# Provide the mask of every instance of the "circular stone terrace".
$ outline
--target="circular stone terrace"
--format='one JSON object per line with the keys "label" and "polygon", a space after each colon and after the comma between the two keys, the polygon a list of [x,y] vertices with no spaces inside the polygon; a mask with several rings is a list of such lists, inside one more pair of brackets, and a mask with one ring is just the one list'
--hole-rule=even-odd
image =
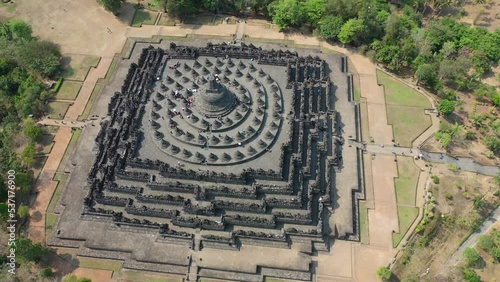
{"label": "circular stone terrace", "polygon": [[[274,146],[282,144],[288,140],[288,136],[280,137],[280,132],[289,130],[290,126],[285,120],[286,109],[291,106],[292,92],[283,95],[280,83],[273,78],[272,71],[277,72],[266,66],[257,66],[252,59],[243,60],[208,57],[200,57],[196,60],[170,60],[163,72],[163,77],[158,77],[151,100],[146,106],[146,116],[143,120],[145,139],[156,144],[156,150],[140,148],[141,158],[162,159],[157,153],[161,152],[174,158],[175,166],[185,163],[217,166],[232,165],[251,161],[266,153],[270,153]],[[275,75],[283,79],[282,84],[286,83],[284,73]]]}

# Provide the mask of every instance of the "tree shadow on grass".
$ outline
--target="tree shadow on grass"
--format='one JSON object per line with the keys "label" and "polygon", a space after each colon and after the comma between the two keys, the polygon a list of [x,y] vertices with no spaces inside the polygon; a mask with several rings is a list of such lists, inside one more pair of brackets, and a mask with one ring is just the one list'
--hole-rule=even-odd
{"label": "tree shadow on grass", "polygon": [[136,10],[133,5],[133,4],[126,2],[122,3],[121,7],[117,12],[115,15],[116,17],[119,21],[128,25],[132,25],[133,20],[136,12]]}

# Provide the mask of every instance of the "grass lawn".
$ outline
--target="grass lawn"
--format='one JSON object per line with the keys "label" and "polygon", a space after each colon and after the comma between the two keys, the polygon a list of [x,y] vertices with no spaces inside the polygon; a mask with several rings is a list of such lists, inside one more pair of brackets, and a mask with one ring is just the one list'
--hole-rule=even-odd
{"label": "grass lawn", "polygon": [[64,102],[53,101],[48,104],[48,115],[53,119],[63,119],[67,111],[70,106],[70,103]]}
{"label": "grass lawn", "polygon": [[50,213],[46,213],[45,221],[45,233],[48,240],[52,234],[52,232],[58,218],[58,216],[54,214]]}
{"label": "grass lawn", "polygon": [[395,178],[395,187],[396,191],[397,203],[400,204],[415,205],[416,189],[417,184],[419,175],[419,170],[413,162],[412,157],[406,157],[398,156],[397,158],[398,172],[399,174],[397,178]]}
{"label": "grass lawn", "polygon": [[152,274],[146,272],[142,272],[122,269],[121,271],[114,271],[112,278],[121,281],[130,281],[153,282],[181,282],[185,280],[180,276],[176,277],[172,275],[167,277],[167,274],[158,275]]}
{"label": "grass lawn", "polygon": [[71,55],[67,57],[63,57],[62,63],[64,70],[63,78],[70,80],[84,81],[91,67],[97,67],[101,58],[97,56],[85,55]]}
{"label": "grass lawn", "polygon": [[68,174],[59,174],[58,181],[59,181],[53,194],[49,204],[47,208],[47,213],[51,213],[53,212],[61,194],[63,188],[69,176]]}
{"label": "grass lawn", "polygon": [[388,123],[392,125],[395,140],[401,145],[399,146],[411,147],[413,141],[424,131],[431,126],[432,122],[430,116],[424,114],[424,109],[411,107],[393,105],[387,104],[386,106]]}
{"label": "grass lawn", "polygon": [[328,48],[322,47],[321,49],[322,53],[329,54],[336,54],[340,55],[341,53],[338,52]]}
{"label": "grass lawn", "polygon": [[45,163],[48,158],[48,156],[38,156],[40,157],[36,157],[32,168],[33,173],[33,177],[36,179],[39,175]]}
{"label": "grass lawn", "polygon": [[157,17],[159,13],[155,12],[151,12],[143,10],[137,10],[134,17],[132,24],[133,27],[139,27],[143,25],[154,25]]}
{"label": "grass lawn", "polygon": [[408,230],[411,225],[418,215],[418,208],[414,207],[398,206],[398,217],[399,227],[400,233],[393,233],[393,247],[397,247]]}
{"label": "grass lawn", "polygon": [[286,43],[284,39],[272,39],[258,38],[248,37],[244,37],[243,40],[243,41],[252,42],[271,43],[282,44]]}
{"label": "grass lawn", "polygon": [[56,93],[55,98],[57,100],[75,100],[81,88],[83,83],[78,81],[73,81],[65,80],[62,84],[58,92]]}
{"label": "grass lawn", "polygon": [[230,36],[216,36],[204,35],[200,35],[196,34],[198,35],[193,35],[193,38],[198,39],[210,39],[214,40],[215,39],[225,41],[232,41],[234,38]]}
{"label": "grass lawn", "polygon": [[368,113],[366,100],[367,99],[363,98],[360,103],[361,119],[361,127],[362,141],[369,143],[370,142],[369,125]]}
{"label": "grass lawn", "polygon": [[158,25],[165,26],[174,26],[179,22],[174,19],[169,17],[168,15],[169,14],[163,13],[160,18],[158,22]]}
{"label": "grass lawn", "polygon": [[384,85],[386,102],[388,104],[394,104],[402,106],[407,106],[423,108],[430,108],[431,104],[426,97],[406,85],[391,77],[387,74],[379,70],[377,70],[378,83]]}
{"label": "grass lawn", "polygon": [[412,142],[424,131],[431,125],[431,120],[429,116],[424,114],[424,109],[432,106],[425,96],[379,70],[377,70],[378,83],[384,85],[388,123],[392,125],[395,139],[400,145],[410,147]]}
{"label": "grass lawn", "polygon": [[44,134],[41,138],[39,142],[39,145],[37,149],[37,153],[40,154],[45,155],[50,154],[51,151],[54,144],[53,142],[54,136],[55,135],[49,134]]}
{"label": "grass lawn", "polygon": [[286,282],[287,280],[280,279],[276,278],[265,277],[265,280],[263,281],[268,282]]}
{"label": "grass lawn", "polygon": [[192,40],[194,38],[193,35],[189,34],[185,36],[165,36],[167,35],[158,36],[158,39],[161,39],[166,41],[171,40],[179,41],[188,40]]}
{"label": "grass lawn", "polygon": [[6,11],[10,13],[14,13],[16,10],[17,4],[13,3],[14,2],[5,3],[0,1],[0,8],[6,8]]}
{"label": "grass lawn", "polygon": [[359,202],[360,222],[360,240],[362,244],[369,244],[369,238],[368,217],[368,209],[365,202]]}
{"label": "grass lawn", "polygon": [[82,131],[81,129],[77,129],[73,130],[73,133],[67,148],[66,149],[65,153],[60,163],[58,168],[58,172],[62,172],[65,168],[80,136]]}
{"label": "grass lawn", "polygon": [[59,128],[59,126],[55,126],[49,125],[48,126],[44,126],[45,130],[45,134],[56,134]]}
{"label": "grass lawn", "polygon": [[79,121],[81,121],[87,119],[92,109],[94,103],[98,96],[100,91],[103,86],[103,84],[99,83],[95,85],[90,97],[82,114],[76,119]]}
{"label": "grass lawn", "polygon": [[347,65],[348,72],[352,74],[353,76],[353,80],[354,86],[353,84],[354,92],[354,100],[359,102],[361,98],[360,86],[360,82],[359,75],[356,69],[350,59],[348,57],[348,67]]}
{"label": "grass lawn", "polygon": [[118,271],[122,268],[123,262],[116,261],[103,259],[93,259],[79,258],[79,267],[82,267],[96,269],[102,269],[107,270]]}
{"label": "grass lawn", "polygon": [[199,25],[213,25],[214,17],[213,15],[202,15],[200,16],[189,16],[184,18],[183,21],[184,24]]}

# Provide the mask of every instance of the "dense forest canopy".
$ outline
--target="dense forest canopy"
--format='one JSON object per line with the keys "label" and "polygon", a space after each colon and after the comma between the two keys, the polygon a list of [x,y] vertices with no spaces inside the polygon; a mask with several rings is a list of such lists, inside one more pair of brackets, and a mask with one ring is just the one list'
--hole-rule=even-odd
{"label": "dense forest canopy", "polygon": [[[50,95],[46,82],[60,70],[60,63],[61,55],[57,46],[50,42],[39,39],[33,36],[31,26],[21,20],[13,19],[0,25],[0,182],[4,183],[4,173],[11,169],[18,173],[18,183],[22,190],[19,197],[29,195],[30,185],[30,176],[24,172],[33,164],[36,152],[35,145],[41,136],[42,130],[31,117],[40,117],[45,109],[45,103]],[[6,194],[5,185],[0,185],[0,200],[4,201]]]}

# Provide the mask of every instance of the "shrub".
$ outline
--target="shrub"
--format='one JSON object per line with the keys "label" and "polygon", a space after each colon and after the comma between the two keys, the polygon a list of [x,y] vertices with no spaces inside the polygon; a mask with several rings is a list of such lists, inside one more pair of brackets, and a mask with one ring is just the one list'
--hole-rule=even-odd
{"label": "shrub", "polygon": [[455,102],[450,100],[444,99],[439,103],[438,108],[441,113],[445,115],[449,115],[454,112],[455,108]]}
{"label": "shrub", "polygon": [[376,63],[376,51],[374,50],[370,50],[366,53],[366,57],[368,57],[372,63]]}
{"label": "shrub", "polygon": [[445,195],[446,199],[451,200],[453,199],[453,197],[451,193],[447,192],[446,193]]}
{"label": "shrub", "polygon": [[481,282],[480,276],[472,269],[470,268],[466,268],[465,270],[464,268],[463,275],[464,279],[468,282]]}
{"label": "shrub", "polygon": [[464,17],[468,15],[468,13],[463,7],[458,13],[458,15],[460,18]]}
{"label": "shrub", "polygon": [[478,253],[476,249],[468,247],[467,249],[466,247],[463,253],[464,257],[466,260],[466,266],[468,267],[472,267],[476,265],[480,260],[481,259],[481,255]]}
{"label": "shrub", "polygon": [[53,272],[51,268],[45,268],[40,271],[39,276],[43,278],[48,278],[52,277],[54,273]]}
{"label": "shrub", "polygon": [[475,132],[471,131],[467,131],[465,135],[465,139],[468,140],[474,140],[476,139],[476,135]]}
{"label": "shrub", "polygon": [[63,77],[59,77],[53,89],[53,92],[56,93],[58,92],[63,82]]}
{"label": "shrub", "polygon": [[359,53],[363,55],[364,55],[369,51],[369,47],[366,45],[361,45],[358,49]]}
{"label": "shrub", "polygon": [[92,280],[88,278],[83,277],[79,278],[75,275],[71,275],[69,276],[62,281],[65,282],[91,282]]}
{"label": "shrub", "polygon": [[500,155],[500,138],[499,138],[495,136],[488,136],[486,139],[486,144],[489,149],[496,155]]}
{"label": "shrub", "polygon": [[480,248],[488,252],[491,252],[495,247],[495,243],[492,237],[486,234],[481,236],[480,237],[478,243],[477,243]]}
{"label": "shrub", "polygon": [[500,247],[496,247],[492,249],[491,254],[497,261],[500,261]]}
{"label": "shrub", "polygon": [[453,163],[450,163],[449,162],[448,167],[450,171],[456,172],[458,171],[458,167],[457,165]]}
{"label": "shrub", "polygon": [[440,182],[439,177],[435,175],[433,175],[432,178],[434,184],[439,184]]}
{"label": "shrub", "polygon": [[392,273],[389,268],[385,267],[386,266],[382,266],[377,269],[377,275],[381,280],[386,281],[390,281],[391,277],[392,277]]}

